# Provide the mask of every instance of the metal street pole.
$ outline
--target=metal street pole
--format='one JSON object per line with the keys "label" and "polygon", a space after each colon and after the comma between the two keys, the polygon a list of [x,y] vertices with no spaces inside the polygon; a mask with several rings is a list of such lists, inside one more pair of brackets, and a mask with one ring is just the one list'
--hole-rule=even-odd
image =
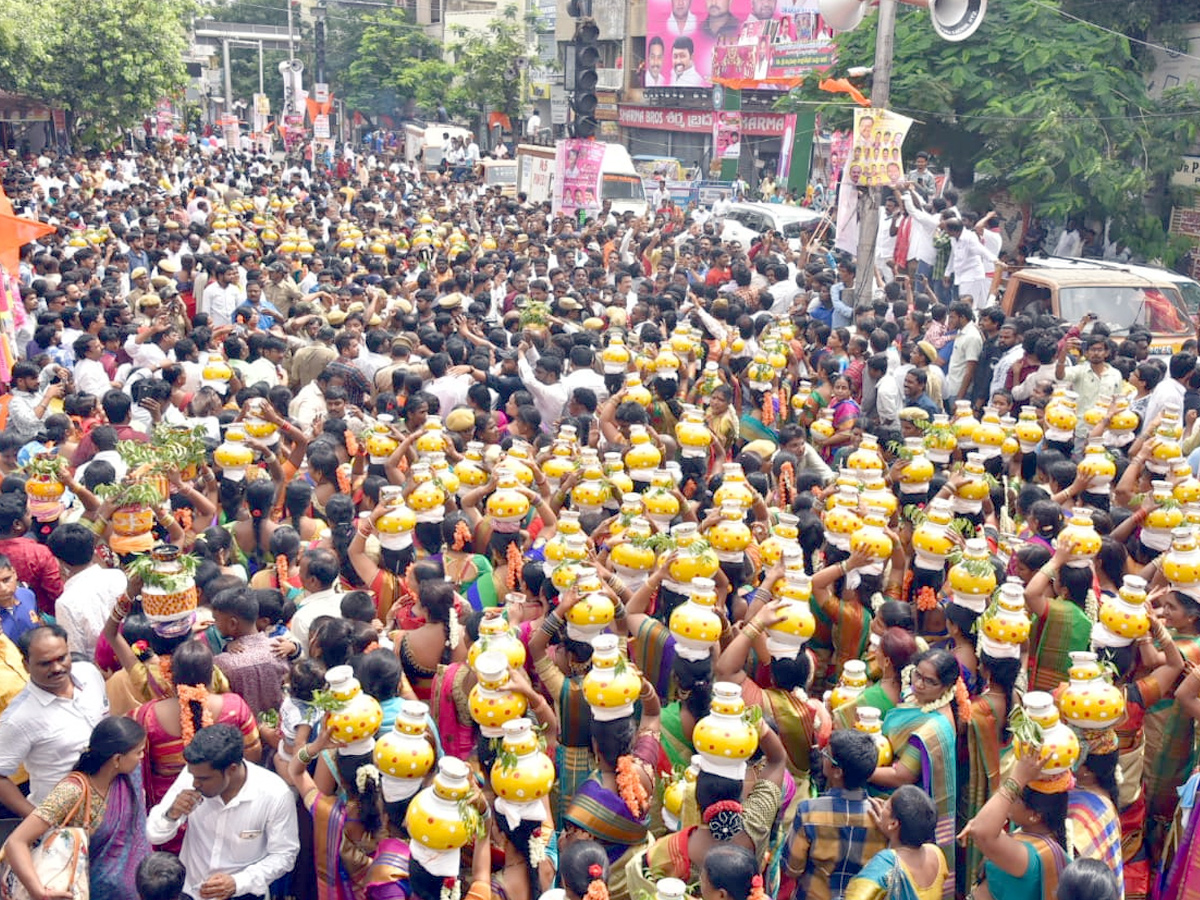
{"label": "metal street pole", "polygon": [[[872,298],[875,284],[875,270],[874,266],[882,198],[882,191],[878,186],[859,191],[858,212],[860,231],[857,252],[857,266],[855,300],[856,305]],[[890,101],[890,83],[893,63],[894,35],[898,0],[879,0],[874,68],[870,99],[872,107],[882,109],[887,107]]]}
{"label": "metal street pole", "polygon": [[259,93],[261,94],[265,93],[264,82],[264,42],[260,39],[258,42],[259,60]]}
{"label": "metal street pole", "polygon": [[225,111],[232,111],[232,90],[231,81],[230,58],[229,40],[225,38],[222,42],[224,75]]}
{"label": "metal street pole", "polygon": [[294,60],[293,14],[292,6],[293,0],[286,0],[287,10],[288,46],[289,61]]}

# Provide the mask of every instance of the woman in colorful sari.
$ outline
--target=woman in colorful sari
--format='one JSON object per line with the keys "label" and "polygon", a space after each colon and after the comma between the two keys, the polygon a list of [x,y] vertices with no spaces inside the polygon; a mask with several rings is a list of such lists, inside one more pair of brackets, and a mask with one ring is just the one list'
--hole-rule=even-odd
{"label": "woman in colorful sari", "polygon": [[739,418],[733,409],[734,393],[729,385],[720,385],[713,392],[706,415],[706,423],[719,442],[726,458],[732,453],[740,438]]}
{"label": "woman in colorful sari", "polygon": [[655,771],[661,751],[658,740],[660,708],[658,695],[644,678],[639,698],[642,709],[640,726],[632,714],[608,720],[592,728],[592,741],[597,767],[570,799],[562,824],[568,832],[582,832],[596,840],[604,847],[611,865],[610,893],[618,897],[627,897],[625,867],[629,859],[642,848],[649,831],[651,799],[656,785]]}
{"label": "woman in colorful sari", "polygon": [[1123,862],[1120,821],[1118,816],[1119,786],[1117,781],[1118,741],[1115,729],[1080,730],[1080,739],[1085,748],[1075,774],[1075,787],[1068,792],[1069,803],[1068,814],[1073,827],[1070,835],[1072,856],[1076,859],[1094,859],[1103,862],[1123,887]]}
{"label": "woman in colorful sari", "polygon": [[[716,667],[716,679],[740,685],[746,706],[761,708],[765,717],[776,729],[785,749],[787,769],[794,780],[801,796],[807,796],[812,754],[820,732],[829,733],[829,719],[821,704],[810,700],[805,692],[810,687],[814,668],[813,658],[804,647],[778,645],[763,633],[778,620],[779,603],[772,602],[763,605],[729,643],[721,654]],[[759,659],[769,660],[770,681],[749,678],[745,670],[746,660],[753,647]],[[772,567],[763,583],[773,584],[776,568]]]}
{"label": "woman in colorful sari", "polygon": [[872,799],[871,817],[878,829],[888,838],[888,848],[873,856],[847,886],[844,900],[940,900],[949,872],[946,857],[934,842],[937,824],[937,811],[932,800],[916,786],[907,785],[899,787],[888,800]]}
{"label": "woman in colorful sari", "polygon": [[1081,567],[1064,565],[1072,552],[1068,542],[1060,541],[1051,559],[1027,583],[1025,594],[1026,606],[1034,621],[1030,641],[1029,672],[1029,690],[1051,692],[1066,679],[1071,664],[1070,652],[1089,650],[1093,623],[1085,611],[1088,601],[1096,602],[1092,589],[1094,575],[1090,565]]}
{"label": "woman in colorful sari", "polygon": [[336,755],[337,781],[344,795],[323,793],[308,772],[306,764],[316,757],[328,758],[325,752],[334,747],[331,729],[323,727],[315,741],[301,747],[289,763],[288,776],[313,820],[318,900],[362,900],[369,882],[381,880],[379,871],[371,872],[379,851],[391,856],[382,862],[392,868],[405,867],[408,861],[407,847],[395,843],[383,847],[384,841],[402,842],[408,838],[402,823],[412,797],[390,803],[384,801],[381,775],[373,765],[371,753],[359,755]]}
{"label": "woman in colorful sari", "polygon": [[[985,860],[982,871],[970,892],[977,900],[1055,900],[1059,877],[1066,863],[1065,851],[1068,796],[1065,790],[1055,793],[1043,793],[1029,786],[1041,773],[1044,763],[1040,754],[1029,753],[1018,758],[1011,776],[1005,779],[1000,790],[990,798],[978,815],[958,835],[959,842],[975,842]],[[1019,831],[1009,832],[1009,823],[1019,827]]]}
{"label": "woman in colorful sari", "polygon": [[[185,766],[183,752],[198,729],[211,724],[221,723],[236,726],[243,734],[246,758],[255,764],[261,760],[262,747],[254,715],[242,698],[235,693],[211,694],[207,686],[211,683],[214,665],[212,654],[205,642],[190,640],[177,647],[171,657],[171,693],[164,698],[146,703],[133,712],[132,716],[145,730],[148,741],[148,761],[142,768],[148,804],[151,808],[162,799]],[[182,845],[182,834],[172,841]],[[177,847],[168,844],[167,848],[177,852]]]}
{"label": "woman in colorful sari", "polygon": [[[771,426],[778,420],[774,405],[775,394],[774,390],[765,392],[751,389],[747,391],[749,401],[743,406],[738,427],[741,440],[747,442],[758,440],[765,440],[778,444],[778,432]],[[770,410],[770,413],[764,411],[764,401]]]}
{"label": "woman in colorful sari", "polygon": [[126,900],[137,895],[135,876],[139,863],[152,852],[145,831],[147,809],[138,770],[144,755],[147,733],[132,719],[122,717],[103,719],[93,730],[89,743],[72,770],[18,826],[4,845],[4,853],[20,883],[37,900],[64,895],[46,889],[34,865],[30,849],[53,827],[81,827],[87,832],[88,895],[95,900]]}
{"label": "woman in colorful sari", "polygon": [[[1158,859],[1178,803],[1178,789],[1191,774],[1197,762],[1195,746],[1195,719],[1175,701],[1176,689],[1169,689],[1162,699],[1147,710],[1144,727],[1146,736],[1145,790],[1148,802],[1148,817],[1147,840],[1153,857]],[[1200,665],[1200,603],[1193,596],[1174,590],[1162,598],[1162,617],[1188,668]]]}
{"label": "woman in colorful sari", "polygon": [[492,566],[486,555],[472,553],[472,529],[465,516],[456,512],[443,519],[441,525],[442,547],[440,552],[433,555],[431,559],[440,559],[447,578],[470,604],[472,609],[479,610],[495,607],[498,601]]}
{"label": "woman in colorful sari", "polygon": [[861,408],[851,395],[851,383],[845,375],[838,375],[833,380],[833,400],[832,405],[834,434],[823,441],[820,447],[822,459],[831,465],[842,451],[848,451],[857,441]]}
{"label": "woman in colorful sari", "polygon": [[1120,819],[1124,865],[1123,874],[1126,900],[1142,900],[1150,894],[1151,858],[1145,840],[1147,820],[1147,795],[1143,787],[1143,775],[1145,767],[1145,734],[1143,726],[1146,711],[1158,703],[1177,683],[1183,671],[1184,662],[1177,645],[1156,612],[1151,610],[1151,634],[1135,643],[1125,639],[1108,638],[1105,645],[1097,644],[1096,651],[1101,663],[1110,663],[1115,671],[1114,683],[1125,692],[1125,717],[1115,726],[1118,742],[1118,762],[1121,772],[1118,809]]}
{"label": "woman in colorful sari", "polygon": [[633,856],[625,866],[629,893],[636,898],[653,891],[654,884],[662,878],[673,877],[689,883],[695,880],[697,864],[718,848],[737,846],[753,852],[755,860],[767,860],[770,855],[772,837],[782,800],[782,784],[785,777],[787,756],[779,736],[761,719],[758,728],[760,745],[765,761],[762,769],[754,772],[751,778],[727,777],[702,769],[696,780],[695,797],[703,825],[692,825],[654,841],[648,849]]}
{"label": "woman in colorful sari", "polygon": [[[959,778],[958,821],[963,824],[977,815],[987,801],[1000,787],[1002,763],[1011,747],[1011,736],[1008,725],[1009,712],[1013,709],[1015,684],[1022,671],[1021,645],[1002,644],[982,635],[980,639],[979,670],[985,685],[983,692],[971,702],[971,716],[965,730],[965,739],[959,742]],[[971,880],[982,864],[982,856],[974,844],[957,846],[956,869]]]}
{"label": "woman in colorful sari", "polygon": [[[958,661],[946,650],[932,649],[917,657],[911,676],[913,700],[888,711],[883,720],[883,733],[892,746],[894,757],[892,765],[878,767],[869,782],[878,788],[888,790],[907,784],[917,784],[933,798],[937,811],[937,843],[947,859],[953,858],[957,791],[956,736],[958,722],[965,723],[970,713],[970,702],[960,677]],[[944,897],[954,897],[955,877],[952,871],[944,882]]]}

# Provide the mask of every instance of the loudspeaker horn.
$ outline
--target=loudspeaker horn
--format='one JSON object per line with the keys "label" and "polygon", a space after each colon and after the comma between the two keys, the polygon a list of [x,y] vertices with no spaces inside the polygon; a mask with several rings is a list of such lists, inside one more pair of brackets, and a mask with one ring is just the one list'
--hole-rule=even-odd
{"label": "loudspeaker horn", "polygon": [[961,42],[973,35],[983,21],[987,6],[987,0],[929,0],[929,9],[932,25],[937,34],[943,39],[950,42]]}
{"label": "loudspeaker horn", "polygon": [[859,25],[865,16],[867,4],[861,0],[818,0],[818,11],[827,26],[836,31],[850,31]]}

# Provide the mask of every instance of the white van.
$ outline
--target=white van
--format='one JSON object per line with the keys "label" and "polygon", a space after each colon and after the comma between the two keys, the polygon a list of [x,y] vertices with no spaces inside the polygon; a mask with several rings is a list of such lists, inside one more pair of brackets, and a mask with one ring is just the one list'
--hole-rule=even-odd
{"label": "white van", "polygon": [[623,145],[608,143],[605,147],[605,152],[602,167],[601,191],[600,200],[611,200],[613,213],[617,215],[630,212],[639,217],[646,215],[648,208],[641,176],[637,170],[627,149]]}

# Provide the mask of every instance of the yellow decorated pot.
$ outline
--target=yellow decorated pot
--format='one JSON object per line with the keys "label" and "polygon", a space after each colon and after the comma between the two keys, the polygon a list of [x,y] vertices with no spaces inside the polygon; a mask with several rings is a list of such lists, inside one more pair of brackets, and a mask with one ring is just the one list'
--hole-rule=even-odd
{"label": "yellow decorated pot", "polygon": [[974,450],[977,445],[975,435],[980,423],[973,415],[970,401],[958,399],[955,403],[955,410],[951,423],[958,446],[965,450]]}
{"label": "yellow decorated pot", "polygon": [[825,512],[823,523],[826,539],[840,550],[849,551],[851,537],[862,525],[861,519],[854,510],[858,503],[857,493],[853,488],[844,487],[839,489],[834,498],[834,505]]}
{"label": "yellow decorated pot", "polygon": [[486,505],[488,514],[495,522],[517,524],[524,520],[529,511],[531,504],[529,498],[519,490],[517,477],[512,471],[505,471],[497,478],[497,487],[488,498]]}
{"label": "yellow decorated pot", "polygon": [[866,507],[878,510],[887,522],[898,511],[899,503],[898,499],[882,476],[877,474],[867,476],[863,484],[863,489],[860,496],[862,502]]}
{"label": "yellow decorated pot", "polygon": [[669,621],[669,629],[675,640],[676,652],[685,659],[696,661],[709,658],[713,646],[717,643],[722,631],[722,622],[715,610],[716,599],[715,582],[706,578],[692,579],[690,598],[672,611]]}
{"label": "yellow decorated pot", "polygon": [[500,653],[505,656],[510,666],[515,669],[524,668],[526,661],[526,648],[508,622],[499,607],[486,610],[479,624],[479,638],[471,644],[468,653],[468,664],[473,667],[480,653],[492,651]]}
{"label": "yellow decorated pot", "polygon": [[997,585],[997,578],[989,557],[986,540],[975,538],[966,541],[961,561],[950,568],[948,576],[949,591],[955,602],[977,613],[983,613]]}
{"label": "yellow decorated pot", "polygon": [[1066,565],[1076,567],[1087,567],[1101,550],[1102,540],[1092,522],[1091,511],[1083,506],[1074,509],[1070,518],[1057,537],[1057,544],[1066,546],[1070,553]]}
{"label": "yellow decorated pot", "polygon": [[1009,645],[1020,645],[1028,639],[1031,629],[1031,622],[1025,606],[1023,585],[1016,578],[1011,578],[1001,586],[996,604],[988,608],[979,621],[979,628],[983,636],[995,643]]}
{"label": "yellow decorated pot", "polygon": [[[1110,492],[1112,482],[1116,474],[1116,465],[1102,444],[1094,442],[1087,445],[1084,456],[1078,466],[1078,476],[1090,479],[1087,487],[1088,493],[1106,494]],[[1196,484],[1200,488],[1200,481]]]}
{"label": "yellow decorated pot", "polygon": [[509,661],[504,653],[492,650],[478,654],[473,665],[478,680],[468,696],[468,706],[472,719],[479,725],[484,738],[497,738],[503,736],[502,727],[504,723],[525,715],[528,705],[526,698],[510,687]]}
{"label": "yellow decorated pot", "polygon": [[1150,629],[1150,618],[1145,606],[1147,595],[1147,585],[1144,579],[1137,576],[1125,575],[1121,587],[1115,597],[1104,596],[1098,612],[1098,619],[1110,632],[1130,640],[1135,640],[1148,634]]}
{"label": "yellow decorated pot", "polygon": [[443,516],[447,495],[445,491],[433,477],[432,471],[426,462],[419,462],[413,466],[410,475],[412,480],[416,485],[407,498],[407,503],[416,515],[418,522],[431,522],[440,521]]}
{"label": "yellow decorated pot", "polygon": [[630,436],[631,446],[625,453],[624,462],[630,476],[634,481],[649,482],[654,471],[662,461],[662,453],[653,443],[645,426],[639,424],[630,425]]}
{"label": "yellow decorated pot", "polygon": [[916,566],[928,570],[939,570],[943,568],[946,559],[956,546],[950,534],[950,525],[954,517],[953,509],[949,500],[936,497],[929,505],[925,520],[916,525],[913,532],[912,541]]}
{"label": "yellow decorated pot", "polygon": [[858,447],[850,453],[846,460],[846,465],[850,470],[861,474],[866,473],[882,473],[884,466],[884,462],[876,437],[871,434],[863,434]]}
{"label": "yellow decorated pot", "polygon": [[777,614],[778,621],[766,629],[767,647],[773,658],[785,658],[794,659],[815,632],[815,619],[810,604],[812,593],[811,578],[804,573],[788,573],[779,592],[780,605]]}
{"label": "yellow decorated pot", "polygon": [[[624,578],[643,577],[657,565],[657,553],[646,541],[648,536],[643,535],[640,525],[634,536],[617,544],[610,552],[609,559],[617,573]],[[627,535],[635,529],[632,522]]]}
{"label": "yellow decorated pot", "polygon": [[605,374],[620,374],[625,372],[632,358],[632,354],[626,346],[621,333],[613,333],[610,339],[609,345],[602,350],[600,355]]}
{"label": "yellow decorated pot", "polygon": [[470,771],[465,762],[455,757],[445,756],[439,760],[437,772],[431,785],[417,793],[410,803],[405,819],[405,825],[411,840],[429,850],[441,852],[458,850],[472,838],[471,824],[463,814],[460,804],[468,798],[471,792]]}
{"label": "yellow decorated pot", "polygon": [[712,578],[720,566],[720,561],[716,553],[706,542],[698,536],[696,523],[682,523],[673,528],[671,533],[675,540],[677,552],[669,564],[668,577],[676,583],[687,584],[697,577]]}
{"label": "yellow decorated pot", "polygon": [[890,766],[893,761],[893,753],[891,745],[882,732],[882,713],[877,707],[860,707],[855,708],[855,717],[854,730],[870,735],[876,744],[877,752],[877,767],[883,767]]}
{"label": "yellow decorated pot", "polygon": [[910,457],[901,467],[899,474],[899,485],[901,493],[923,495],[928,493],[930,483],[935,473],[935,466],[926,454],[923,437],[910,437],[905,439],[905,450]]}
{"label": "yellow decorated pot", "polygon": [[985,410],[974,431],[973,438],[978,452],[985,461],[1000,455],[1002,445],[1006,436],[998,414],[994,408],[989,406]]}
{"label": "yellow decorated pot", "polygon": [[519,814],[525,812],[525,819],[542,813],[541,800],[550,794],[556,779],[555,766],[547,754],[541,750],[530,719],[522,717],[505,723],[500,751],[491,769],[490,778],[492,789],[498,799],[503,800],[510,810]]}
{"label": "yellow decorated pot", "polygon": [[209,355],[201,373],[203,385],[216,388],[220,393],[224,393],[225,388],[232,376],[233,372],[231,368],[221,355],[213,353]]}
{"label": "yellow decorated pot", "polygon": [[690,327],[685,323],[680,323],[675,328],[672,333],[669,344],[673,352],[682,356],[686,356],[696,349],[697,340],[693,338]]}
{"label": "yellow decorated pot", "polygon": [[446,445],[446,437],[441,417],[436,415],[428,416],[421,433],[416,439],[414,448],[421,454],[436,452],[444,452]]}
{"label": "yellow decorated pot", "polygon": [[1080,729],[1099,729],[1112,727],[1121,720],[1125,712],[1125,693],[1106,679],[1095,653],[1075,651],[1070,653],[1072,664],[1068,673],[1069,683],[1059,697],[1058,702],[1061,716],[1069,724]]}
{"label": "yellow decorated pot", "polygon": [[736,500],[727,500],[720,508],[721,519],[708,530],[704,537],[722,562],[739,562],[753,538],[749,528],[744,522],[745,510]]}
{"label": "yellow decorated pot", "polygon": [[[990,489],[982,459],[977,452],[969,452],[967,461],[963,467],[963,474],[968,479],[958,487],[956,494],[959,500],[972,504],[978,504],[988,497]],[[963,511],[978,511],[977,509]]]}
{"label": "yellow decorated pot", "polygon": [[[587,588],[586,584],[578,584],[577,588],[583,595],[566,613],[566,620],[568,635],[573,640],[588,641],[597,636],[612,623],[615,613],[615,607],[609,596],[598,589],[590,593],[584,593]],[[582,566],[576,581],[582,581],[584,577],[594,577],[594,570]]]}
{"label": "yellow decorated pot", "polygon": [[[680,502],[671,489],[653,486],[641,497],[648,519],[661,529],[666,529],[680,512]],[[657,470],[665,473],[667,470]]]}
{"label": "yellow decorated pot", "polygon": [[713,498],[714,505],[722,508],[726,502],[735,502],[745,510],[749,509],[755,501],[755,495],[746,478],[741,465],[734,463],[725,463],[723,467],[723,477],[722,482],[715,492]]}
{"label": "yellow decorated pot", "polygon": [[819,446],[832,437],[836,430],[833,421],[833,412],[829,409],[824,409],[810,427],[810,436],[815,444]]}
{"label": "yellow decorated pot", "polygon": [[[382,547],[391,550],[402,550],[411,544],[413,531],[416,523],[416,514],[399,497],[399,502],[389,502],[386,511],[374,522]],[[385,499],[381,493],[381,500]]]}
{"label": "yellow decorated pot", "polygon": [[644,386],[640,377],[634,373],[629,373],[626,377],[624,389],[625,391],[625,401],[634,402],[644,407],[648,407],[653,399],[650,391]]}
{"label": "yellow decorated pot", "polygon": [[605,482],[603,470],[597,465],[588,467],[583,470],[581,478],[572,489],[572,502],[580,512],[598,512],[611,495],[611,490]]}
{"label": "yellow decorated pot", "polygon": [[893,541],[884,530],[886,526],[886,517],[879,512],[874,510],[869,510],[862,518],[862,525],[851,535],[850,542],[851,552],[862,552],[866,554],[873,560],[880,562],[884,561],[891,556],[893,549]]}
{"label": "yellow decorated pot", "polygon": [[405,700],[401,704],[392,729],[377,738],[373,752],[373,761],[383,777],[396,780],[392,787],[402,787],[402,800],[420,790],[423,779],[434,766],[436,759],[435,749],[427,736],[427,724],[428,706],[421,701]]}
{"label": "yellow decorated pot", "polygon": [[52,501],[59,499],[65,492],[65,486],[51,475],[33,475],[25,482],[25,492],[28,496],[37,500]]}
{"label": "yellow decorated pot", "polygon": [[339,709],[328,714],[326,721],[333,737],[343,745],[339,750],[340,755],[353,755],[372,751],[374,736],[382,723],[383,713],[378,701],[363,692],[349,665],[332,667],[325,675],[329,691],[343,704]]}
{"label": "yellow decorated pot", "polygon": [[245,443],[246,433],[242,429],[230,427],[226,435],[226,440],[214,450],[213,457],[216,464],[220,467],[225,478],[236,481],[241,480],[245,477],[246,469],[254,462],[254,451]]}
{"label": "yellow decorated pot", "polygon": [[1077,396],[1072,392],[1066,392],[1065,396],[1057,402],[1053,400],[1048,404],[1044,412],[1045,430],[1045,437],[1050,440],[1058,442],[1068,442],[1073,441],[1078,419],[1076,404]]}
{"label": "yellow decorated pot", "polygon": [[1177,590],[1193,588],[1200,584],[1200,554],[1195,533],[1191,528],[1180,527],[1173,531],[1171,549],[1163,558],[1162,571],[1172,588]]}
{"label": "yellow decorated pot", "polygon": [[154,513],[149,507],[139,506],[125,506],[114,511],[111,519],[114,532],[123,537],[131,537],[143,535],[151,531],[154,524]]}
{"label": "yellow decorated pot", "polygon": [[713,685],[713,694],[709,714],[698,721],[694,727],[692,741],[694,748],[702,758],[701,764],[704,771],[738,780],[744,779],[747,761],[759,747],[757,730],[744,717],[745,706],[739,685],[727,682],[718,682]]}
{"label": "yellow decorated pot", "polygon": [[366,449],[372,464],[383,465],[399,445],[391,434],[390,430],[391,416],[381,415],[378,422],[371,428],[366,441]]}
{"label": "yellow decorated pot", "polygon": [[618,638],[611,634],[601,634],[592,639],[593,652],[590,671],[584,676],[582,684],[584,696],[590,707],[594,722],[607,722],[632,715],[635,703],[641,691],[641,681],[620,650]]}
{"label": "yellow decorated pot", "polygon": [[770,535],[761,543],[760,550],[764,567],[769,568],[781,560],[783,556],[784,548],[790,546],[798,546],[798,517],[790,513],[779,513],[777,523],[772,526]]}
{"label": "yellow decorated pot", "polygon": [[[1078,759],[1080,752],[1078,739],[1072,730],[1060,720],[1060,715],[1050,694],[1038,691],[1025,693],[1022,701],[1025,713],[1030,719],[1041,727],[1043,732],[1041,747],[1049,749],[1049,758],[1043,770],[1043,776],[1056,776],[1070,770]],[[1014,750],[1019,754],[1037,752],[1037,748],[1029,746],[1017,739],[1014,743]]]}
{"label": "yellow decorated pot", "polygon": [[924,436],[925,446],[930,459],[937,465],[944,465],[948,463],[951,455],[958,447],[958,439],[947,415],[938,413],[934,415],[932,423]]}
{"label": "yellow decorated pot", "polygon": [[489,476],[483,464],[483,458],[484,446],[482,442],[473,441],[468,443],[462,459],[455,465],[454,470],[461,484],[470,487],[480,487],[487,483]]}
{"label": "yellow decorated pot", "polygon": [[705,421],[703,412],[694,407],[685,406],[683,416],[675,428],[675,436],[680,448],[681,454],[684,458],[695,458],[702,459],[707,458],[712,439],[712,435]]}
{"label": "yellow decorated pot", "polygon": [[837,683],[828,698],[828,706],[830,710],[834,711],[858,698],[868,686],[869,681],[866,669],[866,663],[857,659],[852,659],[844,662],[841,674]]}

